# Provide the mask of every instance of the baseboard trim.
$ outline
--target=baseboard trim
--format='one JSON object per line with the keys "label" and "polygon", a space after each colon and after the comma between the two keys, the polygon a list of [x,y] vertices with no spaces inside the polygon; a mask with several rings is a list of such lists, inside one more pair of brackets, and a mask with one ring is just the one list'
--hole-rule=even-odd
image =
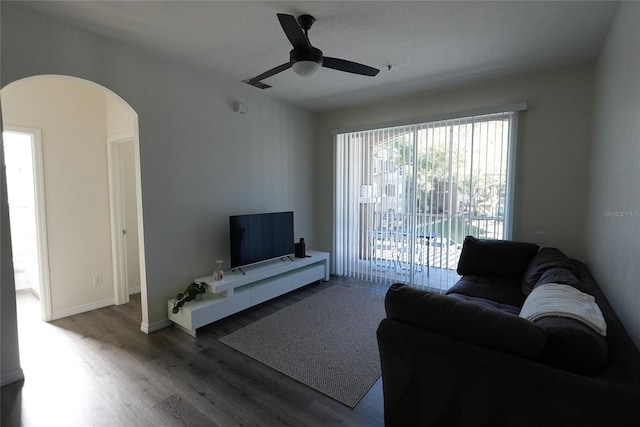
{"label": "baseboard trim", "polygon": [[129,288],[128,293],[130,296],[136,294],[140,293],[141,292],[141,288],[138,286],[139,287]]}
{"label": "baseboard trim", "polygon": [[166,328],[173,325],[173,321],[172,323],[169,319],[165,319],[160,321],[154,322],[150,324],[145,323],[141,323],[141,331],[147,334],[149,334],[159,330],[162,329]]}
{"label": "baseboard trim", "polygon": [[0,386],[4,386],[19,381],[24,380],[24,374],[23,369],[19,368],[9,372],[5,372],[1,374],[0,379]]}
{"label": "baseboard trim", "polygon": [[114,304],[114,299],[112,298],[102,300],[79,306],[74,307],[57,312],[52,313],[51,320],[55,320],[97,309],[106,307]]}

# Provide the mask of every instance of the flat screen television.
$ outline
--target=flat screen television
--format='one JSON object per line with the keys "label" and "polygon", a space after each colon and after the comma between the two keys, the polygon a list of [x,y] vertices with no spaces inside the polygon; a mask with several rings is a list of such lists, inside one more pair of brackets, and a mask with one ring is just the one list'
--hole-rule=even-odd
{"label": "flat screen television", "polygon": [[233,269],[292,254],[294,250],[293,212],[279,212],[275,213],[267,213],[229,216],[230,228],[230,240],[231,268]]}

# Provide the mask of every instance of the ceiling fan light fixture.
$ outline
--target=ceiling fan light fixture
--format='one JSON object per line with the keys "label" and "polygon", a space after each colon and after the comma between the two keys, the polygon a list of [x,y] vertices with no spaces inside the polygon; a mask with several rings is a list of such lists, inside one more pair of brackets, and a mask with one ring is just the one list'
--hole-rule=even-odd
{"label": "ceiling fan light fixture", "polygon": [[359,75],[372,76],[378,75],[378,69],[351,61],[332,57],[324,57],[321,50],[311,45],[308,36],[308,31],[316,20],[312,15],[302,15],[297,19],[291,15],[278,13],[277,17],[285,34],[293,48],[289,54],[291,60],[243,82],[261,89],[272,87],[261,81],[292,67],[294,72],[301,76],[310,76],[314,74],[322,67]]}
{"label": "ceiling fan light fixture", "polygon": [[309,60],[302,60],[296,62],[291,65],[295,73],[301,76],[309,76],[315,74],[322,66],[317,62]]}

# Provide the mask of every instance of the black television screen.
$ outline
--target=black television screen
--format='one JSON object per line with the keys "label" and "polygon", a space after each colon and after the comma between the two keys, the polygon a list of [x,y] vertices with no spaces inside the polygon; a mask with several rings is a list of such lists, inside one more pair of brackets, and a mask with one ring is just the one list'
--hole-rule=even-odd
{"label": "black television screen", "polygon": [[268,213],[230,216],[230,237],[231,269],[263,261],[292,254],[294,250],[293,212],[280,212],[276,213]]}

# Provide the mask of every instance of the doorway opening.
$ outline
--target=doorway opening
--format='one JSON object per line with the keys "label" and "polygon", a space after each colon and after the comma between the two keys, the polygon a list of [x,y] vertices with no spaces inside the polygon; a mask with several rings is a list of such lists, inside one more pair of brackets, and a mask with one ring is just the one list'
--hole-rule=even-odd
{"label": "doorway opening", "polygon": [[138,231],[136,200],[135,163],[135,142],[133,133],[124,133],[108,138],[108,150],[112,231],[113,241],[114,277],[119,286],[115,286],[115,303],[119,304],[129,302],[129,296],[140,292],[141,277],[140,273]]}
{"label": "doorway opening", "polygon": [[7,126],[7,130],[3,132],[5,161],[7,180],[7,190],[10,220],[15,285],[16,291],[29,291],[41,300],[42,320],[51,320],[51,311],[49,289],[49,276],[46,222],[44,199],[42,152],[40,130]]}
{"label": "doorway opening", "polygon": [[[16,81],[2,88],[2,113],[6,131],[23,134],[23,125],[41,129],[43,148],[34,151],[36,164],[40,158],[41,178],[34,186],[41,189],[43,203],[35,202],[35,216],[48,230],[36,232],[46,240],[42,246],[49,256],[40,257],[37,273],[22,267],[33,256],[23,256],[24,250],[16,247],[16,271],[32,283],[37,275],[42,283],[31,288],[40,296],[44,321],[49,321],[111,305],[127,303],[131,293],[141,293],[141,331],[148,323],[144,247],[138,127],[137,114],[127,102],[105,87],[86,80],[68,76],[50,75],[30,77]],[[127,138],[127,150],[117,150],[122,155],[114,160],[127,162],[126,181],[113,178],[111,150],[114,138],[120,140],[124,134]],[[125,217],[120,206],[114,205],[114,185],[121,185],[127,198],[126,228],[114,228],[115,218]],[[127,239],[137,244],[126,246],[126,252],[119,250],[118,239],[112,238],[123,230],[127,231]],[[117,255],[121,252],[126,263],[124,275]],[[16,277],[16,282],[24,286],[23,277]],[[25,233],[10,230],[16,237]],[[20,224],[21,220],[12,218],[10,222]],[[44,210],[45,197],[47,204],[46,216]]]}

